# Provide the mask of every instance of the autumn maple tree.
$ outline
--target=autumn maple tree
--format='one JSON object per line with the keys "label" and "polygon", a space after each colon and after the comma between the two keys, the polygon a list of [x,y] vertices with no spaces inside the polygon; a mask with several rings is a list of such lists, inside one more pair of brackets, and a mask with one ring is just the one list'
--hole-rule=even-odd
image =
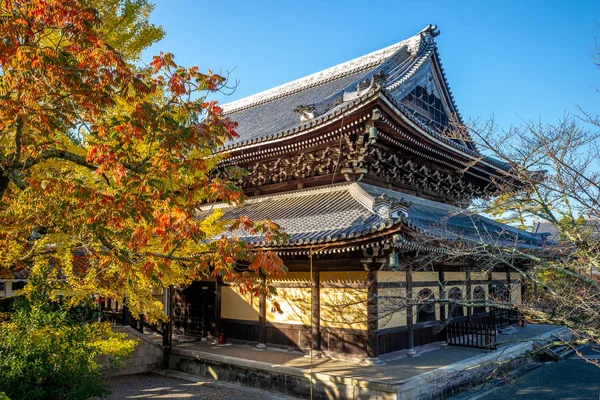
{"label": "autumn maple tree", "polygon": [[271,221],[223,221],[221,213],[198,214],[199,205],[219,201],[241,204],[244,194],[229,181],[212,177],[211,170],[221,159],[214,150],[236,136],[234,122],[225,117],[216,102],[208,99],[210,93],[221,89],[226,82],[223,76],[177,65],[172,54],[157,54],[147,67],[134,66],[132,60],[140,51],[120,51],[116,43],[125,39],[106,34],[97,2],[69,0],[0,0],[0,274],[7,276],[22,271],[41,276],[74,304],[91,294],[116,299],[126,298],[133,312],[144,312],[154,317],[160,316],[161,306],[152,296],[152,288],[188,283],[197,278],[217,275],[248,290],[270,290],[235,270],[236,261],[242,260],[250,264],[249,271],[269,275],[280,275],[285,267],[275,254],[258,249],[230,234],[241,229],[271,240],[285,240]]}

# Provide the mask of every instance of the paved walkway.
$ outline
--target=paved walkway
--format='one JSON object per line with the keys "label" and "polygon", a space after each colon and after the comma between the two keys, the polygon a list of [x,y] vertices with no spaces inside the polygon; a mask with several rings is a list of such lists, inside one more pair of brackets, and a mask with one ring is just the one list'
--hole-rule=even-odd
{"label": "paved walkway", "polygon": [[139,399],[151,399],[172,400],[188,398],[210,400],[290,400],[294,398],[276,393],[227,382],[223,382],[182,373],[177,371],[162,371],[158,373],[151,373],[114,377],[106,380],[111,393],[106,400]]}
{"label": "paved walkway", "polygon": [[[600,398],[600,367],[575,355],[568,359],[564,359],[559,362],[536,363],[526,368],[522,371],[516,370],[516,379],[506,379],[494,386],[490,385],[463,393],[455,398],[455,400],[502,400],[506,399],[525,400],[542,400],[585,399],[596,400]],[[587,346],[580,351],[587,357],[591,357],[596,362],[600,351],[600,346]]]}
{"label": "paved walkway", "polygon": [[[381,356],[384,364],[374,365],[365,365],[357,361],[340,360],[323,358],[313,360],[313,372],[331,375],[349,377],[384,383],[398,383],[408,378],[442,367],[462,361],[478,355],[486,354],[486,350],[470,348],[449,346],[444,348],[434,348],[422,353],[417,357],[410,358],[403,356],[403,352]],[[249,345],[229,344],[220,346],[207,342],[197,341],[195,342],[179,342],[175,344],[175,349],[189,350],[193,352],[214,354],[248,360],[268,363],[274,366],[283,366],[295,368],[303,372],[311,372],[311,359],[303,354],[298,352],[269,349],[260,351]],[[518,328],[517,334],[509,335],[498,335],[497,339],[500,346],[532,338],[559,328],[549,325],[529,325],[524,328]],[[502,352],[501,348],[495,352]]]}

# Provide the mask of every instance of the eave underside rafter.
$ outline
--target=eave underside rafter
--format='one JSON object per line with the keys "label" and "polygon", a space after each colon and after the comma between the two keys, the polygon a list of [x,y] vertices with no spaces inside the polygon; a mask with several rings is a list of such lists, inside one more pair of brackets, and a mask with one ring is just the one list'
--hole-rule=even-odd
{"label": "eave underside rafter", "polygon": [[[431,140],[424,132],[407,125],[392,105],[382,100],[373,99],[351,113],[343,116],[337,122],[318,127],[311,132],[292,139],[265,144],[253,149],[235,151],[221,166],[238,165],[250,172],[240,183],[246,190],[273,185],[289,190],[295,181],[299,183],[312,179],[331,177],[331,183],[341,181],[343,177],[351,181],[366,178],[402,189],[407,189],[456,204],[464,204],[472,198],[484,196],[492,192],[495,185],[503,181],[502,172],[482,165],[476,157],[468,158],[451,152],[452,149],[442,148]],[[376,138],[370,138],[369,126],[375,126],[379,133]],[[378,115],[374,117],[374,110]]]}

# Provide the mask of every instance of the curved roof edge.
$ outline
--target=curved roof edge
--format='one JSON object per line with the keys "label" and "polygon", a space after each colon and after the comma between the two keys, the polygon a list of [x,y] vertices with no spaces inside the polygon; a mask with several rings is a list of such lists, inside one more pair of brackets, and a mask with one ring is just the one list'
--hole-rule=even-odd
{"label": "curved roof edge", "polygon": [[430,33],[435,37],[438,33],[437,26],[430,24],[415,35],[409,38],[386,47],[309,75],[241,99],[221,105],[224,113],[227,114],[249,107],[281,97],[318,85],[381,63],[394,54],[403,46],[407,46],[409,50],[414,53],[418,52],[424,33]]}

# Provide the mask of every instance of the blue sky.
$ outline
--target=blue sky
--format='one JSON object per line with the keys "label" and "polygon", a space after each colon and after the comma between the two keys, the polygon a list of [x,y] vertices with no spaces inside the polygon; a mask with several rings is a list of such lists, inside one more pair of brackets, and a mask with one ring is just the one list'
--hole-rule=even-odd
{"label": "blue sky", "polygon": [[397,1],[253,1],[155,0],[156,8],[151,19],[165,28],[168,36],[145,53],[145,62],[160,51],[174,53],[179,64],[217,71],[231,71],[231,78],[240,82],[235,93],[229,97],[217,96],[221,102],[232,101],[326,68],[410,37],[430,23],[436,23],[442,34],[437,37],[441,58],[460,111],[465,118],[488,118],[493,114],[502,127],[519,123],[520,119],[539,119],[553,123],[567,112],[574,112],[576,104],[593,112],[600,96],[593,87],[600,87],[600,72],[593,63],[591,54],[600,35],[600,1]]}

